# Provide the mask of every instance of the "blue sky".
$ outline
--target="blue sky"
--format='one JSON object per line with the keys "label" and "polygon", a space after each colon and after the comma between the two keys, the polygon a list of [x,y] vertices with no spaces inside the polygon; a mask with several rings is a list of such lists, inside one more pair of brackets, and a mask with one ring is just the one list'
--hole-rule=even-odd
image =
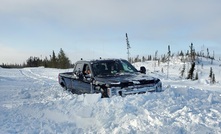
{"label": "blue sky", "polygon": [[180,50],[186,51],[192,42],[196,50],[200,51],[204,48],[205,52],[207,47],[211,52],[214,51],[216,55],[221,56],[221,0],[186,0],[184,1],[176,0],[89,0],[5,0],[0,0],[0,46],[1,50],[0,57],[0,63],[23,63],[31,56],[44,57],[49,57],[53,50],[58,53],[61,47],[73,63],[80,58],[91,59],[102,57],[107,58],[127,58],[126,40],[125,33],[128,33],[130,43],[131,47],[130,52],[133,57],[138,55],[142,56],[153,55],[158,49],[158,54],[163,54],[167,52],[167,46],[170,45],[172,52],[176,53]]}

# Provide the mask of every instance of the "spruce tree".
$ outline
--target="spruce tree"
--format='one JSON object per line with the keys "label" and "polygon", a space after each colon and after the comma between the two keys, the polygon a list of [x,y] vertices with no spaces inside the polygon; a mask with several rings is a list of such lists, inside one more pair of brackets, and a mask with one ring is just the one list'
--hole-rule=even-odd
{"label": "spruce tree", "polygon": [[127,33],[126,34],[126,38],[127,48],[128,60],[128,62],[130,57],[130,53],[129,49],[131,48],[130,45]]}
{"label": "spruce tree", "polygon": [[179,54],[179,56],[184,56],[184,54],[182,50],[181,51]]}
{"label": "spruce tree", "polygon": [[68,57],[67,57],[65,53],[62,49],[63,48],[61,48],[58,55],[58,68],[65,69],[70,67],[70,61]]}
{"label": "spruce tree", "polygon": [[181,71],[181,77],[185,76],[184,75],[185,69],[186,68],[184,63],[182,70]]}
{"label": "spruce tree", "polygon": [[53,68],[57,68],[57,64],[58,60],[55,54],[54,50],[53,50],[51,59],[50,63],[51,61],[51,65],[49,65]]}
{"label": "spruce tree", "polygon": [[167,73],[167,79],[169,75],[169,66],[171,54],[170,45],[168,45],[168,56],[167,60],[168,60]]}
{"label": "spruce tree", "polygon": [[207,47],[207,58],[209,58],[210,57],[209,50]]}
{"label": "spruce tree", "polygon": [[50,67],[49,62],[46,56],[45,59],[43,61],[43,66],[46,67]]}
{"label": "spruce tree", "polygon": [[190,50],[190,57],[192,62],[195,61],[196,57],[196,53],[194,47],[193,48],[193,43],[191,43]]}
{"label": "spruce tree", "polygon": [[195,80],[196,80],[200,79],[198,77],[198,72],[196,72]]}
{"label": "spruce tree", "polygon": [[143,55],[142,60],[143,63],[144,61],[145,63],[146,59]]}
{"label": "spruce tree", "polygon": [[215,78],[215,74],[213,74],[212,77],[212,83],[214,84],[216,82]]}
{"label": "spruce tree", "polygon": [[193,61],[193,43],[191,43],[190,49],[190,53],[191,61]]}
{"label": "spruce tree", "polygon": [[193,75],[195,68],[195,62],[192,62],[190,70],[189,70],[187,79],[192,79],[193,81],[193,77],[194,73]]}
{"label": "spruce tree", "polygon": [[212,80],[213,71],[212,67],[210,67],[210,71],[209,78],[211,78]]}

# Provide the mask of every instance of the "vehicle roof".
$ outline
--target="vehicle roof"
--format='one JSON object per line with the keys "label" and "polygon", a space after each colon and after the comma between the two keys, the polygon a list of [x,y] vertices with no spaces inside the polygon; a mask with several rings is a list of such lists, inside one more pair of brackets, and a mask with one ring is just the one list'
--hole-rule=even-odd
{"label": "vehicle roof", "polygon": [[121,59],[111,58],[108,58],[104,59],[99,59],[85,60],[80,60],[75,63],[85,63],[83,62],[88,63],[92,63],[102,61],[109,61],[113,60],[111,61],[118,60],[124,60],[126,59]]}

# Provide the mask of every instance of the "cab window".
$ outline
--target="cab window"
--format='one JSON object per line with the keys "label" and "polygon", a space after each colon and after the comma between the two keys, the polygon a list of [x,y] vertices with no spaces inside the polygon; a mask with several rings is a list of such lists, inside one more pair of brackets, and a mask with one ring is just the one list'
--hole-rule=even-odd
{"label": "cab window", "polygon": [[77,63],[74,70],[74,73],[79,72],[81,72],[83,67],[83,64],[81,63]]}

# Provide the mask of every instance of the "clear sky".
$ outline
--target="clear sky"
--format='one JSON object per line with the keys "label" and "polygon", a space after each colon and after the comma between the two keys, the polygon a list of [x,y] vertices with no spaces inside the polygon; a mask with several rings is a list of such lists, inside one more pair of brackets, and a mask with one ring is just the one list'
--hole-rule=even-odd
{"label": "clear sky", "polygon": [[212,52],[214,50],[216,55],[221,55],[221,0],[0,0],[0,63],[23,63],[31,56],[44,57],[49,57],[53,50],[57,54],[61,47],[73,63],[80,58],[91,59],[102,57],[107,58],[127,58],[126,40],[125,33],[128,33],[131,48],[130,50],[131,56],[144,56],[154,54],[158,49],[158,54],[163,54],[167,52],[167,46],[171,45],[171,51],[175,53],[180,50],[186,51],[192,42],[196,50],[200,51],[207,48]]}

